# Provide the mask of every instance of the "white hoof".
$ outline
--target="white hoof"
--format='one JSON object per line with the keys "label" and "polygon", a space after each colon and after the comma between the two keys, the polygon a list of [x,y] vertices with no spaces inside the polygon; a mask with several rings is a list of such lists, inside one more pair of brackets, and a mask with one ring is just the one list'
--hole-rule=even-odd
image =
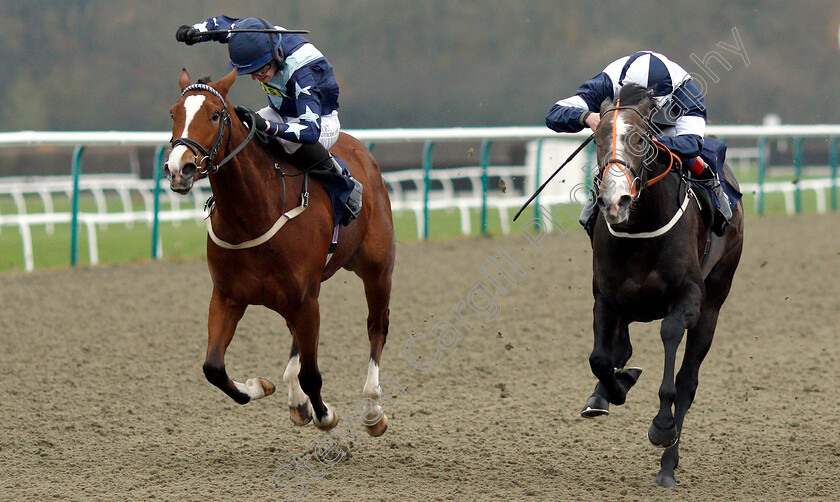
{"label": "white hoof", "polygon": [[247,380],[244,384],[234,381],[237,389],[246,394],[253,400],[260,399],[273,394],[275,390],[274,384],[266,379],[262,378],[252,378]]}
{"label": "white hoof", "polygon": [[316,427],[320,430],[324,431],[328,431],[334,428],[337,424],[339,420],[338,414],[326,403],[324,403],[327,410],[327,412],[323,420],[318,420],[317,416],[314,417],[314,422]]}

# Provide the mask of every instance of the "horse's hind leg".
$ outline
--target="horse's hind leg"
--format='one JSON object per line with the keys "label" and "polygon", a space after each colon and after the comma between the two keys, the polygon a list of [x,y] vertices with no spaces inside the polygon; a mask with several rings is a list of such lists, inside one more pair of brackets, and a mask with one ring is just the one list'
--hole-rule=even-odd
{"label": "horse's hind leg", "polygon": [[391,254],[374,263],[361,264],[355,269],[357,274],[363,280],[368,308],[367,328],[370,345],[370,353],[367,376],[363,392],[365,399],[363,409],[360,409],[360,419],[370,435],[376,437],[381,436],[387,428],[388,422],[384,411],[379,404],[382,393],[382,389],[379,377],[379,369],[381,356],[388,332],[389,324],[389,307],[393,266],[393,249]]}
{"label": "horse's hind leg", "polygon": [[[676,377],[676,396],[674,404],[675,411],[674,417],[678,434],[681,433],[685,416],[694,399],[698,383],[699,369],[711,346],[718,317],[718,309],[707,309],[701,312],[700,318],[696,326],[688,331],[686,349],[681,368]],[[679,441],[664,451],[660,462],[661,468],[654,482],[660,486],[670,488],[677,486],[674,471],[679,463]]]}
{"label": "horse's hind leg", "polygon": [[239,404],[244,404],[254,399],[258,399],[272,394],[276,388],[271,382],[262,378],[254,378],[246,380],[244,384],[231,380],[226,373],[224,360],[226,350],[232,339],[237,325],[245,311],[246,307],[235,303],[223,297],[218,290],[214,287],[210,304],[208,324],[208,343],[206,357],[203,370],[208,381],[218,387]]}
{"label": "horse's hind leg", "polygon": [[[322,430],[330,430],[338,424],[338,414],[326,403],[322,402],[321,395],[322,380],[317,363],[317,353],[319,338],[320,317],[318,300],[314,297],[308,297],[286,317],[299,351],[297,357],[300,365],[298,375],[300,387],[308,398],[314,413],[315,426]],[[294,373],[294,362],[295,358],[294,353],[290,361],[291,369],[287,367],[287,372]]]}

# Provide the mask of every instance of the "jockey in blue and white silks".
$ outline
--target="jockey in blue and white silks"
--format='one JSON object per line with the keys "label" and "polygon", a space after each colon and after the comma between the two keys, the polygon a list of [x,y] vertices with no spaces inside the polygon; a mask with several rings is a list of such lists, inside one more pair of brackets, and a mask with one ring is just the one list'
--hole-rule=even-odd
{"label": "jockey in blue and white silks", "polygon": [[[323,168],[346,177],[352,181],[353,188],[346,205],[349,210],[347,223],[357,216],[362,206],[362,185],[343,170],[328,151],[338,140],[340,129],[338,114],[339,89],[332,67],[320,51],[299,34],[287,33],[245,32],[204,34],[209,31],[224,30],[283,30],[259,18],[236,18],[220,15],[192,25],[181,26],[176,33],[176,39],[189,45],[200,42],[213,41],[227,44],[230,60],[229,71],[235,68],[238,75],[249,75],[260,84],[268,99],[268,106],[258,111],[251,126],[279,141],[294,164],[304,171]],[[250,116],[249,110],[237,107],[237,113]]]}
{"label": "jockey in blue and white silks", "polygon": [[680,157],[686,165],[697,157],[702,150],[706,118],[706,108],[704,98],[689,74],[681,67],[661,54],[649,51],[641,51],[617,60],[610,64],[599,74],[583,83],[574,95],[559,101],[546,114],[546,126],[557,132],[577,132],[583,129],[590,114],[598,115],[601,103],[608,98],[614,100],[623,86],[629,83],[654,88],[654,97],[661,110],[651,119],[661,132],[656,138]]}
{"label": "jockey in blue and white silks", "polygon": [[[210,30],[282,28],[278,26],[266,26],[255,18],[236,19],[222,15],[210,18],[193,26],[198,32],[199,42],[212,41],[228,44],[231,58],[229,69],[236,68],[238,75],[251,74],[267,95],[269,106],[257,112],[265,119],[275,123],[274,130],[267,132],[283,140],[284,147],[291,153],[296,149],[296,144],[322,142],[327,149],[337,140],[340,125],[338,121],[339,89],[332,67],[319,50],[300,35],[283,33],[270,35],[262,33],[219,34],[202,36],[201,32]],[[267,75],[253,75],[269,63],[275,66]],[[272,49],[279,55],[272,59]]]}
{"label": "jockey in blue and white silks", "polygon": [[[693,165],[703,150],[707,114],[704,97],[687,71],[663,55],[650,51],[640,51],[612,62],[600,73],[583,83],[574,95],[556,102],[549,110],[546,116],[546,126],[557,132],[577,132],[587,127],[594,130],[600,121],[599,113],[602,102],[606,99],[614,100],[623,86],[631,83],[654,90],[654,99],[659,109],[650,119],[655,128],[656,138],[678,156],[686,168]],[[594,210],[595,200],[591,192],[580,216],[580,222],[591,236],[592,226],[596,215]]]}

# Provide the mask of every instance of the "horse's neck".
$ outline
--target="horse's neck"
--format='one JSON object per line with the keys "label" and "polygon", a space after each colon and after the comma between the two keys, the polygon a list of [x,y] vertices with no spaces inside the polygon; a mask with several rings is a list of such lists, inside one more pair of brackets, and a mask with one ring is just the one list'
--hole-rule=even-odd
{"label": "horse's neck", "polygon": [[680,209],[685,197],[684,186],[679,177],[669,174],[658,182],[644,189],[636,201],[631,221],[628,226],[637,232],[649,232],[657,230],[670,222]]}
{"label": "horse's neck", "polygon": [[[234,219],[240,221],[252,221],[258,225],[277,218],[283,211],[283,184],[279,176],[272,167],[274,163],[267,152],[252,141],[227,163],[219,168],[217,173],[210,175],[210,183],[218,216],[225,219]],[[225,157],[245,140],[245,133],[238,132],[234,134],[230,142],[230,147],[225,149]],[[286,182],[286,193],[293,191],[294,183]]]}

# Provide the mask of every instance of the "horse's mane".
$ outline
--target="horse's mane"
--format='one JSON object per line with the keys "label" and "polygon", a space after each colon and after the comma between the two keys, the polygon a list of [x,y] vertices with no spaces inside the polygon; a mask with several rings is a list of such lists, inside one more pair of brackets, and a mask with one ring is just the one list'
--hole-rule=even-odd
{"label": "horse's mane", "polygon": [[204,76],[206,77],[202,77],[197,80],[197,83],[202,84],[208,84],[213,82],[210,76]]}
{"label": "horse's mane", "polygon": [[651,101],[654,94],[653,88],[643,86],[633,83],[627,83],[620,90],[618,98],[623,106],[633,106],[641,104],[647,101]]}

